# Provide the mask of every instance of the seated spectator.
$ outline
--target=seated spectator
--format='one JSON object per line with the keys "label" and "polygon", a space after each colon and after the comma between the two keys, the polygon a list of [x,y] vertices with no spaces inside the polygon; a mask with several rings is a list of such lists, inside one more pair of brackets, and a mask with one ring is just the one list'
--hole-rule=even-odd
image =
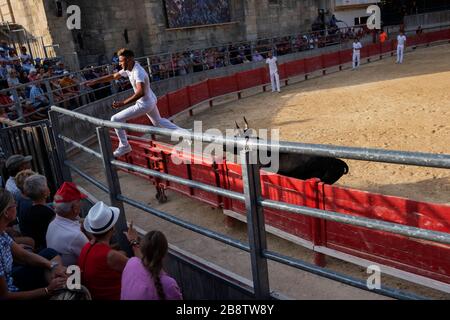
{"label": "seated spectator", "polygon": [[[64,288],[67,280],[66,270],[62,267],[60,258],[54,250],[48,249],[41,251],[38,255],[24,249],[16,243],[5,231],[8,225],[16,219],[16,208],[13,196],[6,190],[0,189],[0,300],[18,300],[48,298],[58,290]],[[20,262],[20,266],[12,268],[15,262]]]}
{"label": "seated spectator", "polygon": [[28,76],[28,80],[31,82],[33,82],[39,79],[39,75],[37,70],[35,69],[31,69]]}
{"label": "seated spectator", "polygon": [[67,71],[65,71],[63,77],[59,80],[59,84],[62,90],[63,95],[65,100],[69,100],[68,103],[70,109],[75,109],[70,107],[72,103],[76,106],[74,107],[79,107],[80,105],[78,100],[79,92],[78,86],[78,82],[73,79],[73,75],[72,75]]}
{"label": "seated spectator", "polygon": [[31,208],[33,204],[32,200],[26,196],[25,197],[24,187],[24,183],[27,178],[31,176],[36,174],[35,172],[30,169],[20,171],[15,177],[15,180],[17,188],[21,191],[21,194],[16,201],[17,211],[17,218],[19,222],[23,216],[25,212]]}
{"label": "seated spectator", "polygon": [[140,249],[142,254],[142,258],[134,257],[128,260],[122,274],[122,279],[121,300],[182,300],[182,295],[176,281],[165,273],[163,269],[163,260],[168,251],[168,243],[164,234],[158,231],[151,231],[145,235],[140,245]]}
{"label": "seated spectator", "polygon": [[54,75],[62,75],[66,72],[68,72],[68,70],[66,70],[63,62],[61,61],[56,64],[56,67],[54,71]]}
{"label": "seated spectator", "polygon": [[19,81],[21,84],[25,84],[30,82],[29,78],[28,80],[28,75],[26,71],[22,71],[19,76]]}
{"label": "seated spectator", "polygon": [[38,84],[35,83],[31,85],[30,96],[31,103],[36,110],[40,108],[49,106],[49,101],[46,95]]}
{"label": "seated spectator", "polygon": [[263,56],[256,50],[255,49],[254,55],[253,53],[252,60],[255,62],[259,62],[264,60]]}
{"label": "seated spectator", "polygon": [[11,155],[7,160],[5,164],[9,177],[4,188],[12,194],[16,202],[20,200],[21,192],[18,188],[16,184],[15,178],[17,174],[23,170],[31,169],[31,164],[32,156],[28,156],[24,157],[23,155]]}
{"label": "seated spectator", "polygon": [[[14,103],[12,99],[4,92],[0,92],[0,116],[4,118],[9,119],[8,113],[14,105]],[[8,87],[6,80],[0,80],[0,90],[7,89]]]}
{"label": "seated spectator", "polygon": [[79,217],[81,210],[81,200],[87,197],[79,191],[74,183],[69,182],[65,182],[56,193],[54,198],[56,217],[48,226],[46,237],[47,246],[57,251],[61,256],[63,265],[68,266],[77,264],[80,253],[82,249],[89,241],[86,235],[81,231]]}
{"label": "seated spectator", "polygon": [[33,203],[32,207],[29,210],[25,211],[19,222],[19,226],[21,231],[24,236],[31,237],[35,242],[37,250],[40,250],[47,247],[46,242],[46,235],[49,224],[55,218],[55,212],[46,205],[50,192],[47,183],[47,178],[38,174],[27,178],[24,183],[24,187],[25,195],[31,199]]}
{"label": "seated spectator", "polygon": [[[114,233],[114,226],[119,217],[120,211],[118,208],[108,206],[102,202],[99,202],[90,209],[88,214],[83,223],[84,229],[93,236],[93,240],[85,245],[80,254],[78,262],[82,275],[82,282],[88,289],[91,293],[94,300],[120,300],[122,271],[129,260],[124,253],[111,248],[110,243],[112,237]],[[137,234],[131,225],[127,234],[128,239],[132,240],[132,246],[134,254],[140,258],[141,254],[136,242]]]}
{"label": "seated spectator", "polygon": [[20,60],[21,58],[22,63],[26,63],[24,62],[31,60],[31,56],[27,53],[27,48],[24,46],[23,45],[20,49],[21,53],[19,56]]}
{"label": "seated spectator", "polygon": [[10,88],[20,85],[20,81],[18,77],[18,73],[17,73],[16,69],[12,68],[13,69],[9,69],[8,73],[8,77],[7,78],[8,84]]}

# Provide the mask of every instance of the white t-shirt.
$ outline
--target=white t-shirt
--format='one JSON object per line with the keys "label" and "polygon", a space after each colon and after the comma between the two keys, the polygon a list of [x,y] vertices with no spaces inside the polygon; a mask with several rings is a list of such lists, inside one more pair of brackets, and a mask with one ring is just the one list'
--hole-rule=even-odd
{"label": "white t-shirt", "polygon": [[406,36],[404,35],[398,35],[397,39],[399,47],[400,46],[404,46],[404,45],[406,41]]}
{"label": "white t-shirt", "polygon": [[277,65],[277,58],[275,57],[271,57],[273,58],[267,58],[265,63],[269,65],[270,74],[274,74],[274,73],[278,72]]}
{"label": "white t-shirt", "polygon": [[358,53],[359,53],[361,48],[362,48],[362,44],[359,42],[354,42],[353,45],[353,52]]}
{"label": "white t-shirt", "polygon": [[77,265],[79,255],[83,247],[89,241],[85,234],[81,232],[79,221],[75,221],[64,218],[57,215],[53,221],[49,224],[46,235],[46,239],[47,247],[56,250],[61,256],[64,266]]}
{"label": "white t-shirt", "polygon": [[150,81],[148,75],[141,65],[136,61],[132,71],[124,70],[120,70],[119,73],[122,77],[128,77],[135,92],[137,91],[136,83],[144,83],[145,95],[136,102],[136,106],[137,105],[144,107],[148,107],[156,105],[157,99],[156,95],[155,95],[150,86]]}

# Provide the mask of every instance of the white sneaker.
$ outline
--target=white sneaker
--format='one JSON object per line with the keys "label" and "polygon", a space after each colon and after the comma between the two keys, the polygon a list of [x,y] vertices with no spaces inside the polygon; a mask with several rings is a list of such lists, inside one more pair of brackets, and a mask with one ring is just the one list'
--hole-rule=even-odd
{"label": "white sneaker", "polygon": [[116,157],[120,157],[132,151],[132,149],[130,145],[125,145],[127,146],[121,146],[116,149],[113,154],[115,158]]}

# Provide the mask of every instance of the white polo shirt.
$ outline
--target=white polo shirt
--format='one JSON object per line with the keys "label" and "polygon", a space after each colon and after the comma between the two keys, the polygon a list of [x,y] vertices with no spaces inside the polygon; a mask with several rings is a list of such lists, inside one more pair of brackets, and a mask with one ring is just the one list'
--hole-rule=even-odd
{"label": "white polo shirt", "polygon": [[353,52],[356,53],[360,53],[360,49],[362,48],[362,44],[359,42],[354,42],[353,45]]}
{"label": "white polo shirt", "polygon": [[278,72],[277,65],[277,58],[275,57],[271,57],[273,58],[267,58],[265,63],[269,65],[269,68],[270,74],[274,74],[274,73]]}
{"label": "white polo shirt", "polygon": [[89,240],[81,231],[80,226],[80,222],[64,218],[57,215],[53,221],[49,224],[46,236],[47,247],[56,250],[61,256],[64,266],[77,265],[79,256],[82,249]]}
{"label": "white polo shirt", "polygon": [[137,90],[136,83],[143,83],[144,85],[145,94],[143,97],[136,101],[136,105],[144,107],[156,106],[157,98],[150,86],[150,81],[148,75],[142,66],[138,62],[134,62],[136,63],[131,71],[120,69],[119,74],[123,77],[129,78],[135,93]]}
{"label": "white polo shirt", "polygon": [[398,45],[399,46],[404,46],[406,41],[406,36],[404,35],[398,35],[397,39]]}

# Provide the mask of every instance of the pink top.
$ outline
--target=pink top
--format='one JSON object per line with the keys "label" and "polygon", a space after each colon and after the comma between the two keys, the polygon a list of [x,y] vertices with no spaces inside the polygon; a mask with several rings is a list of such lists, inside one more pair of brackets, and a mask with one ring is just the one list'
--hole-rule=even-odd
{"label": "pink top", "polygon": [[[142,263],[141,259],[134,257],[127,262],[122,274],[121,300],[159,300],[152,276]],[[182,295],[178,286],[175,280],[162,271],[160,275],[161,284],[167,300],[182,300]]]}

